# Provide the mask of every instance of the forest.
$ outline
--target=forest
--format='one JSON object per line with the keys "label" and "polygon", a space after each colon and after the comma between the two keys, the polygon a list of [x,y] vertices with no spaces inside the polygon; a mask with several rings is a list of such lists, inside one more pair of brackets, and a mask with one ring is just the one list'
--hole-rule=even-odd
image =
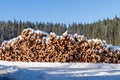
{"label": "forest", "polygon": [[63,23],[57,23],[45,22],[47,23],[42,22],[38,22],[22,21],[17,21],[15,18],[14,21],[9,20],[7,21],[3,21],[5,20],[0,21],[0,45],[4,40],[8,40],[18,36],[19,35],[20,35],[23,29],[30,28],[37,30],[41,30],[49,33],[51,32],[55,32],[56,34],[60,35],[66,31],[67,29],[68,31],[68,33],[73,34],[78,33],[76,34],[84,35],[88,38],[91,39],[96,38],[104,40],[106,40],[107,43],[110,44],[118,46],[120,46],[120,18],[116,16],[112,19],[107,18],[103,20],[99,20],[95,22],[91,23],[77,23],[73,22],[72,24],[67,25]]}

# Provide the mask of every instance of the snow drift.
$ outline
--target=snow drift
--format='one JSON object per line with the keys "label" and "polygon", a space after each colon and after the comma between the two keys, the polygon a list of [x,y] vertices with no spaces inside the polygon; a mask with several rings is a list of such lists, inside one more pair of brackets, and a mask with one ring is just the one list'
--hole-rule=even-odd
{"label": "snow drift", "polygon": [[118,47],[106,44],[106,42],[98,39],[88,39],[82,35],[74,34],[74,36],[71,36],[71,35],[67,33],[67,31],[60,36],[59,36],[52,32],[49,34],[45,32],[37,30],[37,31],[29,28],[22,31],[21,35],[13,39],[8,41],[4,41],[1,45],[0,50],[0,60],[13,61],[31,62],[87,62],[98,63],[102,62],[109,63],[120,63],[120,47]]}
{"label": "snow drift", "polygon": [[0,80],[119,80],[120,78],[120,64],[116,64],[100,63],[54,63],[38,62],[14,62],[4,61],[0,61]]}

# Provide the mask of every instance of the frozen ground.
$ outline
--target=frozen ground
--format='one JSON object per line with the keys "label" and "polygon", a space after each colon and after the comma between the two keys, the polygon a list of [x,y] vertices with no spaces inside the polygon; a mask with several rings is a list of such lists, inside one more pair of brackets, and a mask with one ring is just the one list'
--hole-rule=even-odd
{"label": "frozen ground", "polygon": [[0,80],[120,80],[120,64],[111,64],[101,63],[97,64],[89,63],[44,63],[34,62],[30,63],[22,62],[14,62],[0,61]]}

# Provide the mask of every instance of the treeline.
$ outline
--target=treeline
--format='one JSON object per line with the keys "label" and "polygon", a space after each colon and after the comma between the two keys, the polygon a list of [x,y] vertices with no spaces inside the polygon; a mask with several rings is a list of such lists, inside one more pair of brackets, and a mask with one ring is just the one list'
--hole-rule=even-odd
{"label": "treeline", "polygon": [[52,23],[46,22],[48,23],[40,22],[35,22],[35,23],[28,21],[24,22],[15,20],[13,21],[0,21],[0,43],[2,43],[2,41],[11,39],[17,36],[21,33],[23,29],[28,28],[32,28],[36,30],[41,30],[45,31],[49,33],[51,32],[55,32],[56,34],[60,35],[66,31],[67,29],[70,34],[74,34],[75,33],[84,35],[88,38],[98,38],[104,40],[109,44],[118,45],[120,46],[120,17],[119,19],[116,15],[114,19],[110,19],[108,18],[101,21],[100,19],[99,21],[92,23],[88,24],[76,23],[69,24],[68,27],[66,24],[60,23]]}

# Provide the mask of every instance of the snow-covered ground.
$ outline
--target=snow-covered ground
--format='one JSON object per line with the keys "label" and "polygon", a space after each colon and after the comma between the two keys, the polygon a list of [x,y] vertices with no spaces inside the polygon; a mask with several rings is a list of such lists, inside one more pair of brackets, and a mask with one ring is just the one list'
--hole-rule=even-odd
{"label": "snow-covered ground", "polygon": [[48,63],[32,62],[29,63],[25,62],[12,62],[4,61],[0,61],[0,80],[120,80],[120,64],[115,64],[99,63],[96,64],[92,63]]}

